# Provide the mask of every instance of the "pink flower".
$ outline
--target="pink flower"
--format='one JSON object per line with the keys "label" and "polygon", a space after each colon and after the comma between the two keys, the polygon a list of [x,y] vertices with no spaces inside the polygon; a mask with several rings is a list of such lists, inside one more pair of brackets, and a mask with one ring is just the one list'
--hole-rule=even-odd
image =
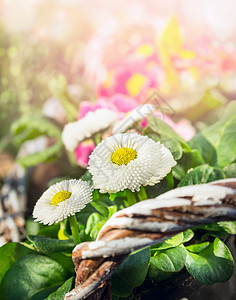
{"label": "pink flower", "polygon": [[[99,99],[94,103],[87,101],[83,101],[80,103],[80,107],[79,111],[78,120],[83,118],[89,111],[95,111],[101,108],[106,108],[114,111],[118,113],[121,119],[128,112],[133,109],[137,107],[137,102],[133,99],[121,94],[116,94],[111,97],[104,97]],[[76,148],[75,153],[76,160],[81,167],[87,167],[89,156],[95,147],[93,141],[89,140],[82,143]]]}
{"label": "pink flower", "polygon": [[122,94],[136,99],[136,101],[140,103],[148,96],[148,91],[152,88],[158,88],[164,76],[162,67],[157,57],[153,55],[153,58],[139,56],[134,53],[126,57],[120,62],[115,62],[107,67],[107,80],[97,87],[97,93],[98,97],[104,96],[106,97],[110,97],[115,94]]}
{"label": "pink flower", "polygon": [[88,164],[90,154],[92,153],[95,148],[95,146],[92,140],[88,140],[88,141],[83,142],[76,148],[75,153],[76,160],[79,165],[84,168],[86,168]]}

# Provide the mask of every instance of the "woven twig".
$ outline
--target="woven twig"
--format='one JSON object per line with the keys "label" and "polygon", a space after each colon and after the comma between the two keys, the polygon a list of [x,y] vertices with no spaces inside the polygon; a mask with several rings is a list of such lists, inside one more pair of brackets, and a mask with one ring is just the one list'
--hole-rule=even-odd
{"label": "woven twig", "polygon": [[85,299],[95,293],[97,293],[94,299],[99,299],[98,294],[99,289],[104,287],[106,281],[118,265],[133,251],[162,241],[180,232],[193,227],[214,222],[221,221],[236,220],[236,179],[227,179],[206,184],[182,187],[172,190],[153,199],[140,202],[128,208],[122,210],[114,214],[106,223],[101,230],[96,242],[86,242],[76,246],[73,251],[72,256],[76,272],[76,279],[75,288],[70,292],[66,294],[65,299],[69,300]]}

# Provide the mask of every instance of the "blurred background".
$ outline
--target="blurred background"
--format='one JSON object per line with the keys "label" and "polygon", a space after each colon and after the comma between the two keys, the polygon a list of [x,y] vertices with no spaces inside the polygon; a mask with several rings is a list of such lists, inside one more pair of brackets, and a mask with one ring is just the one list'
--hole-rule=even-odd
{"label": "blurred background", "polygon": [[[60,137],[64,125],[84,116],[85,112],[103,106],[125,113],[131,109],[147,101],[156,91],[173,111],[169,124],[187,140],[208,124],[214,123],[221,113],[221,107],[231,100],[236,98],[236,4],[234,0],[174,0],[170,1],[150,0],[111,1],[105,0],[94,1],[70,0],[0,0],[0,185],[14,164],[15,158],[43,151],[49,147],[50,150],[40,155],[21,160],[21,164],[26,168],[45,162],[56,160],[58,164],[66,163],[62,168],[52,171],[51,177],[60,174],[73,174],[66,170],[67,162]],[[44,169],[36,174],[37,181],[45,182],[38,195],[46,186],[45,173],[49,172]],[[93,147],[90,144],[86,159],[77,156],[76,163],[83,169],[86,165],[86,160]],[[22,145],[29,140],[34,141],[22,150]],[[53,149],[48,146],[54,144],[58,140]],[[69,157],[73,166],[73,158]]]}

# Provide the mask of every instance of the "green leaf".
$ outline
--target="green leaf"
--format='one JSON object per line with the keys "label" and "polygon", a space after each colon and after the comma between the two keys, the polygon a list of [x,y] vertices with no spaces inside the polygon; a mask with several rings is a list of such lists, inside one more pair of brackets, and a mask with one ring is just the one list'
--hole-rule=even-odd
{"label": "green leaf", "polygon": [[28,155],[24,157],[21,157],[17,158],[17,162],[26,168],[37,165],[38,164],[44,162],[54,161],[59,156],[62,149],[62,145],[61,141],[56,142],[56,143],[45,150],[43,151]]}
{"label": "green leaf", "polygon": [[223,169],[224,175],[225,173],[226,178],[235,178],[236,176],[236,163],[231,163],[233,164],[230,164],[224,167]]}
{"label": "green leaf", "polygon": [[205,284],[213,284],[217,282],[224,282],[228,280],[232,276],[234,267],[234,262],[231,254],[229,250],[225,244],[220,240],[216,238],[213,243],[212,243],[206,248],[199,253],[198,254],[189,252],[188,253],[186,261],[186,267],[189,273],[196,279],[201,282]]}
{"label": "green leaf", "polygon": [[160,251],[157,251],[153,257],[151,257],[150,261],[149,276],[151,280],[156,281],[160,281],[168,277],[172,273],[179,272],[184,266],[186,260],[187,252],[184,246],[182,245],[177,246],[177,247],[164,250]]}
{"label": "green leaf", "polygon": [[58,232],[60,229],[60,224],[58,223],[54,223],[53,225],[47,226],[49,225],[45,225],[39,224],[42,226],[43,226],[39,231],[37,234],[37,235],[51,238],[56,238],[54,239],[58,238]]}
{"label": "green leaf", "polygon": [[74,241],[71,239],[63,240],[48,238],[46,237],[29,235],[28,237],[31,242],[33,242],[33,243],[37,250],[46,253],[65,252],[71,252],[75,246]]}
{"label": "green leaf", "polygon": [[95,241],[97,237],[97,236],[100,231],[102,227],[106,222],[106,219],[99,221],[93,228],[90,233],[90,235]]}
{"label": "green leaf", "polygon": [[236,221],[223,221],[216,223],[228,233],[231,234],[236,234]]}
{"label": "green leaf", "polygon": [[21,145],[25,141],[34,139],[40,136],[45,135],[57,140],[53,145],[43,151],[28,155],[25,157],[21,157],[17,158],[17,162],[26,167],[32,166],[38,164],[42,162],[46,162],[56,158],[60,155],[62,148],[61,134],[61,130],[53,123],[46,118],[39,115],[31,115],[29,116],[24,116],[13,123],[12,128],[11,126],[11,131],[14,136],[14,140],[17,145]]}
{"label": "green leaf", "polygon": [[26,247],[20,244],[21,243],[10,242],[0,247],[0,282],[1,282],[5,274],[18,260],[18,259],[27,254],[32,253],[33,253],[33,251]]}
{"label": "green leaf", "polygon": [[89,217],[87,221],[85,232],[87,234],[89,234],[97,223],[104,220],[104,216],[101,215],[101,214],[94,212],[96,213],[92,213]]}
{"label": "green leaf", "polygon": [[190,252],[197,253],[198,253],[205,249],[205,248],[209,246],[209,242],[205,242],[203,243],[190,245],[185,248]]}
{"label": "green leaf", "polygon": [[179,245],[188,241],[192,239],[194,235],[193,231],[190,229],[187,230],[179,233],[171,238],[170,238],[163,242],[155,245],[150,248],[153,250],[162,250],[171,248],[179,246]]}
{"label": "green leaf", "polygon": [[183,150],[180,143],[175,139],[173,138],[166,137],[161,139],[161,143],[164,144],[165,147],[169,149],[173,156],[175,160],[179,160],[182,156],[183,152]]}
{"label": "green leaf", "polygon": [[47,256],[51,258],[55,261],[59,263],[61,265],[73,275],[74,273],[74,265],[72,259],[72,253],[62,253],[58,252],[60,253],[47,253]]}
{"label": "green leaf", "polygon": [[57,290],[49,295],[46,299],[49,300],[63,300],[66,293],[70,291],[72,289],[72,285],[74,280],[74,277],[72,277],[70,278],[61,285]]}
{"label": "green leaf", "polygon": [[235,139],[236,133],[236,113],[235,113],[229,117],[228,116],[219,121],[203,131],[203,133],[202,133],[205,137],[215,148],[217,153],[218,161],[218,165],[222,167],[223,167],[235,161],[236,157],[236,137]]}
{"label": "green leaf", "polygon": [[224,179],[225,177],[223,172],[219,169],[214,167],[210,167],[209,165],[203,165],[197,167],[190,172],[182,179],[178,185],[178,187],[184,186],[197,184],[201,184],[214,181],[220,179]]}
{"label": "green leaf", "polygon": [[170,187],[170,181],[169,183],[166,177],[170,174],[168,174],[165,178],[158,183],[153,186],[148,186],[146,187],[146,191],[148,198],[154,198],[161,194],[162,194],[168,191],[173,188],[172,184]]}
{"label": "green leaf", "polygon": [[129,296],[134,288],[142,284],[146,276],[148,269],[149,262],[150,256],[150,248],[145,248],[135,252],[129,255],[121,265],[115,271],[112,276],[112,290],[113,294],[121,297],[125,297]]}
{"label": "green leaf", "polygon": [[107,205],[101,200],[97,199],[98,200],[92,200],[94,201],[90,202],[90,206],[91,204],[99,213],[105,217],[107,217],[109,212],[108,209]]}
{"label": "green leaf", "polygon": [[199,134],[195,136],[187,143],[190,145],[191,149],[195,149],[199,151],[201,155],[205,162],[212,166],[216,165],[217,161],[217,154],[215,149],[212,145],[202,134]]}
{"label": "green leaf", "polygon": [[187,171],[200,165],[204,165],[204,161],[199,151],[194,149],[186,153],[184,153],[180,160],[179,159],[178,164],[173,167],[172,171],[173,175],[176,179],[180,180],[186,175]]}
{"label": "green leaf", "polygon": [[32,217],[31,216],[28,220],[27,218],[26,225],[26,235],[32,234],[33,235],[37,235],[39,231],[43,226],[41,223],[37,222],[36,223]]}
{"label": "green leaf", "polygon": [[[12,300],[39,299],[43,299],[52,293],[53,287],[57,288],[57,286],[63,284],[66,279],[67,279],[68,273],[60,264],[48,257],[41,255],[31,254],[27,254],[19,259],[14,265],[14,266],[9,269],[2,282],[0,288],[1,300]],[[43,291],[43,297],[41,296]]]}
{"label": "green leaf", "polygon": [[180,143],[177,139],[169,137],[165,137],[161,138],[159,137],[155,134],[151,134],[147,136],[149,137],[155,141],[160,141],[165,147],[169,149],[173,156],[175,160],[177,160],[181,158],[183,151],[183,150]]}

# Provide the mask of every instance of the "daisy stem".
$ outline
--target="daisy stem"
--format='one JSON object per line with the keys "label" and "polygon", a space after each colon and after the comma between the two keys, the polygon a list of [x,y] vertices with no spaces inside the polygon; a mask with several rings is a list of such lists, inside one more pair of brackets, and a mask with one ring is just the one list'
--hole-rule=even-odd
{"label": "daisy stem", "polygon": [[141,201],[146,200],[148,198],[144,187],[142,185],[139,192],[138,191],[138,196],[140,200]]}
{"label": "daisy stem", "polygon": [[101,140],[98,134],[95,134],[93,138],[95,145],[96,147],[101,141]]}
{"label": "daisy stem", "polygon": [[73,216],[69,217],[69,219],[72,235],[74,242],[76,245],[80,243],[81,242],[80,239],[79,232],[79,228],[76,217],[74,214]]}
{"label": "daisy stem", "polygon": [[128,190],[126,191],[127,201],[125,201],[124,200],[126,207],[131,206],[137,202],[136,200],[135,193],[131,192],[133,191]]}

